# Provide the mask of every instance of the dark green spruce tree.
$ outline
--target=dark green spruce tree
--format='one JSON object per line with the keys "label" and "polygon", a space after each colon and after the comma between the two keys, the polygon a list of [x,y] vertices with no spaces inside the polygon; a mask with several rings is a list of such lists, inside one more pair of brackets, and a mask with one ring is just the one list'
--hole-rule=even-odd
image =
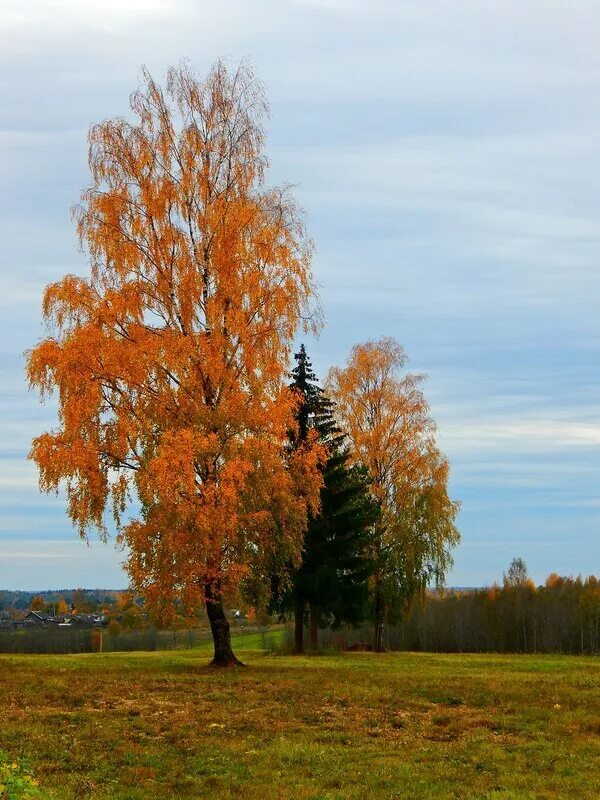
{"label": "dark green spruce tree", "polygon": [[335,424],[332,405],[319,386],[303,344],[295,357],[296,365],[292,372],[291,388],[301,395],[297,413],[298,430],[290,436],[291,447],[295,447],[305,440],[312,428],[316,430],[320,441],[328,448],[328,457],[323,466],[323,486],[321,492],[321,507],[318,515],[310,518],[304,543],[301,566],[291,570],[291,585],[286,592],[275,592],[275,608],[282,614],[293,613],[295,622],[295,651],[301,653],[304,649],[304,626],[309,620],[311,649],[317,650],[319,627],[338,627],[344,624],[356,625],[362,621],[368,612],[368,581],[372,571],[372,565],[368,554],[372,527],[377,517],[377,508],[370,494],[368,477],[364,469],[350,464],[350,455],[344,437]]}

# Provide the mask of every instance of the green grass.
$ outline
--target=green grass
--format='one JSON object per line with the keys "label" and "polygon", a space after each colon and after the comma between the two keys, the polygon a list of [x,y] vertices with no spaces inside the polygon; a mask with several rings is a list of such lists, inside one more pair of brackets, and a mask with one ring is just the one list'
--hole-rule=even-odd
{"label": "green grass", "polygon": [[[284,644],[285,632],[284,628],[279,628],[263,633],[258,633],[254,632],[244,633],[233,632],[231,638],[232,642],[232,646],[235,651],[267,651],[280,648]],[[196,648],[210,655],[213,650],[212,639],[197,645]]]}
{"label": "green grass", "polygon": [[471,798],[481,800],[537,800],[541,798],[596,798],[600,796],[600,660],[579,657],[404,654],[350,654],[300,658],[263,655],[261,635],[247,634],[240,652],[249,667],[220,672],[207,668],[208,649],[162,653],[0,657],[0,747],[16,758],[23,754],[34,768],[46,797],[58,800],[115,800],[221,798],[327,800],[386,798]]}

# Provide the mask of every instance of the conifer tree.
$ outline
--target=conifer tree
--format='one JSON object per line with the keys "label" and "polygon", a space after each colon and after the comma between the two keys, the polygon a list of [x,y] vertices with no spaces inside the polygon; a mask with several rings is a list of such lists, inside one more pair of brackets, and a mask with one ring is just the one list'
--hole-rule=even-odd
{"label": "conifer tree", "polygon": [[304,626],[307,615],[310,619],[311,650],[318,646],[318,628],[326,625],[339,626],[344,623],[357,624],[364,618],[368,602],[368,582],[371,572],[371,563],[368,555],[370,530],[377,516],[377,509],[370,495],[368,474],[362,466],[352,464],[345,438],[335,423],[332,403],[319,387],[304,345],[295,356],[296,366],[292,372],[291,389],[299,395],[296,432],[290,436],[291,447],[301,446],[312,429],[316,430],[319,442],[327,448],[328,457],[321,467],[323,480],[320,511],[310,517],[303,548],[301,565],[291,572],[291,589],[275,600],[281,612],[293,610],[295,621],[295,650],[302,653]]}

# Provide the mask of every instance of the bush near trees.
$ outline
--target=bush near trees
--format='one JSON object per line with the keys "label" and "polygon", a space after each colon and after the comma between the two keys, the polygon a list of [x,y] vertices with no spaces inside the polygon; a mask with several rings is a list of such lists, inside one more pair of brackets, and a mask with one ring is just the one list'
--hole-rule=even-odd
{"label": "bush near trees", "polygon": [[50,797],[47,793],[42,792],[38,781],[35,777],[27,761],[20,757],[16,760],[0,749],[0,797],[9,800],[40,800],[44,797]]}

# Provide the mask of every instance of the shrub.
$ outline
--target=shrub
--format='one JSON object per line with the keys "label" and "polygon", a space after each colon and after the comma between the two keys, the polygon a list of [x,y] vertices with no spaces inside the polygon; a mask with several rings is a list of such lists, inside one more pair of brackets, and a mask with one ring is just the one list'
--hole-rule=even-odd
{"label": "shrub", "polygon": [[31,771],[22,757],[16,760],[12,759],[4,752],[0,750],[0,800],[35,800],[36,798],[49,797],[47,793],[43,795]]}

